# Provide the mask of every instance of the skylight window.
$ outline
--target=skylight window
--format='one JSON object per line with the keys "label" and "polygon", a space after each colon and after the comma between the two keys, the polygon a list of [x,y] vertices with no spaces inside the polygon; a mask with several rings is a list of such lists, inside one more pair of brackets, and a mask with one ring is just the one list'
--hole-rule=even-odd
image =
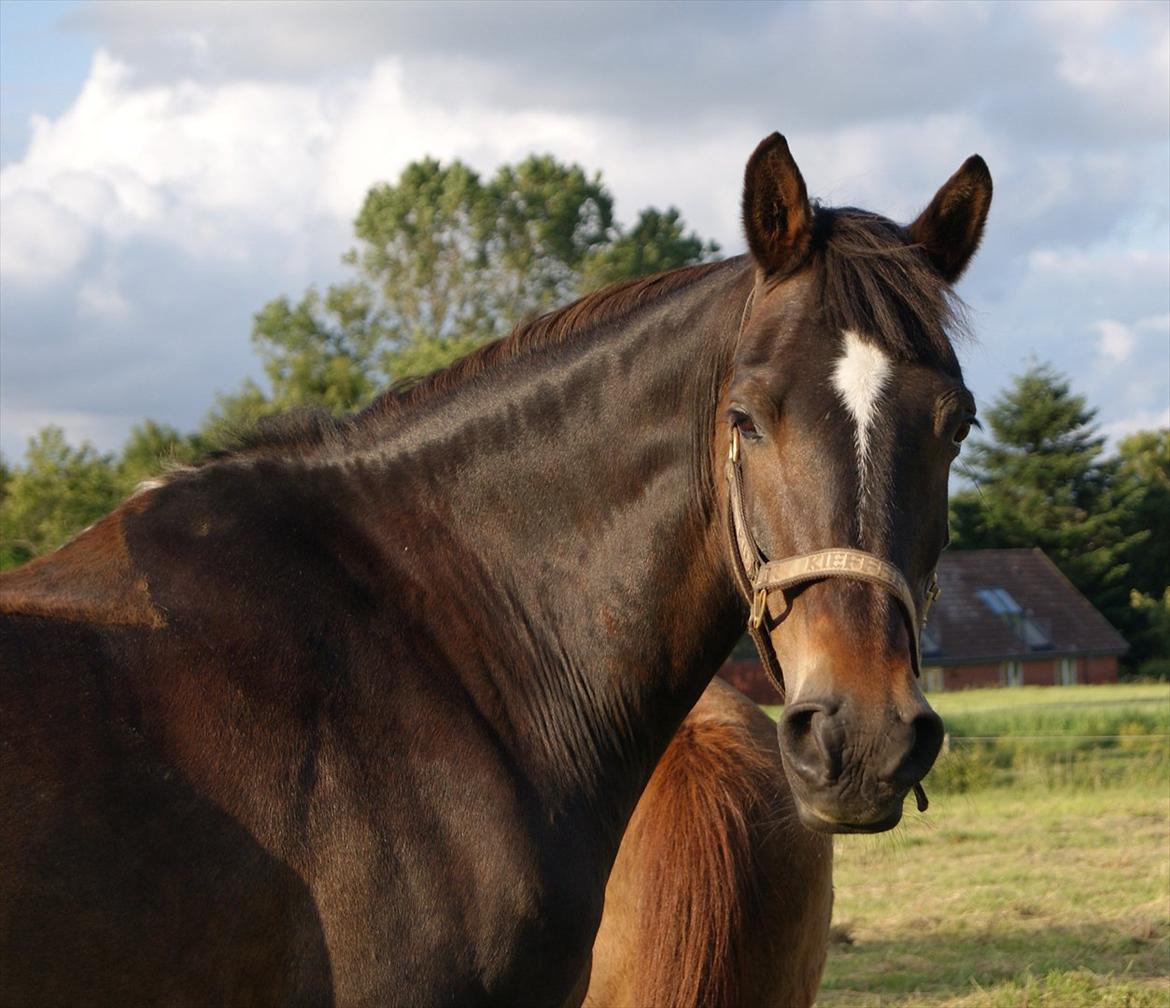
{"label": "skylight window", "polygon": [[1031,650],[1042,650],[1051,648],[1052,644],[1048,621],[1039,619],[1025,613],[1023,609],[1010,593],[1002,587],[988,587],[976,590],[977,597],[994,613],[1009,626],[1020,640]]}
{"label": "skylight window", "polygon": [[1000,616],[1019,615],[1024,612],[1020,606],[1007,590],[1000,587],[990,587],[977,590],[976,594],[992,612]]}

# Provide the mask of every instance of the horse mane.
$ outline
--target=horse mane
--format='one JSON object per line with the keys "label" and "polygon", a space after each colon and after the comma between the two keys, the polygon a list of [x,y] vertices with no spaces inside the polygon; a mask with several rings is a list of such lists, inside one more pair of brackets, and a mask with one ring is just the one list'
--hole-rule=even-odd
{"label": "horse mane", "polygon": [[637,932],[644,936],[637,982],[637,1003],[652,1008],[675,1008],[684,1004],[726,1008],[743,1003],[747,951],[758,938],[753,925],[759,909],[752,830],[775,793],[774,767],[744,724],[722,719],[692,717],[685,720],[658,766],[634,814],[642,820],[625,835],[638,844],[637,861],[643,872]]}
{"label": "horse mane", "polygon": [[206,461],[283,449],[310,450],[315,448],[373,441],[406,413],[461,386],[507,362],[540,348],[562,343],[594,327],[620,319],[641,306],[683,288],[736,259],[688,265],[663,272],[612,283],[534,319],[520,322],[508,334],[486,343],[444,367],[422,377],[396,381],[361,410],[338,418],[321,407],[302,407],[260,419],[251,429],[237,434],[233,447],[208,454]]}
{"label": "horse mane", "polygon": [[521,322],[506,336],[485,344],[444,368],[417,380],[392,387],[396,407],[403,412],[457,387],[502,363],[542,347],[562,343],[587,330],[624,317],[638,307],[690,285],[702,277],[727,265],[728,259],[689,265],[667,271],[613,283],[530,321]]}
{"label": "horse mane", "polygon": [[[810,263],[820,265],[821,300],[827,324],[836,332],[851,330],[874,342],[899,360],[924,362],[958,378],[960,370],[951,340],[967,333],[966,311],[961,301],[900,226],[879,215],[854,208],[816,207]],[[569,340],[591,329],[625,317],[637,308],[682,289],[713,272],[744,261],[744,256],[726,260],[690,265],[663,272],[613,283],[534,319],[517,324],[510,333],[481,346],[447,366],[420,378],[396,382],[359,412],[336,418],[323,408],[302,408],[259,420],[253,429],[238,435],[232,449],[210,453],[207,460],[291,449],[301,453],[375,444],[402,416],[529,352]]]}

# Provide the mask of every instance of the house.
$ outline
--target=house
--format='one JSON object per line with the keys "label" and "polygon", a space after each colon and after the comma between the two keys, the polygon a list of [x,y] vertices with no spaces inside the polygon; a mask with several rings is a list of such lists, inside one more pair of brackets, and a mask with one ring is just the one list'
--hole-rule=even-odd
{"label": "house", "polygon": [[[922,639],[923,688],[927,691],[953,690],[973,687],[1117,682],[1119,657],[1128,648],[1125,640],[1039,549],[994,549],[945,552],[937,569],[941,593],[930,614]],[[780,702],[760,666],[751,643],[745,637],[719,673],[759,703]]]}

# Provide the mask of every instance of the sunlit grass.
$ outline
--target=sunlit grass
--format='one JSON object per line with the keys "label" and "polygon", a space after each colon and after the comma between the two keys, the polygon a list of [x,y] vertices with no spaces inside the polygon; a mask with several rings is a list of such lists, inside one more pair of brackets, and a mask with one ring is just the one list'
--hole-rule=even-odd
{"label": "sunlit grass", "polygon": [[[944,717],[963,716],[1008,730],[981,752],[990,769],[964,789],[934,773],[927,783],[932,805],[925,815],[911,814],[896,831],[873,837],[837,838],[835,933],[819,1004],[825,1008],[915,1006],[934,1008],[1166,1008],[1170,1003],[1170,765],[1163,707],[1170,711],[1170,686],[1113,686],[932,695]],[[1104,709],[1122,710],[1131,727],[1103,748],[1076,749],[1079,740],[1023,739],[1045,721],[1043,707],[1082,707],[1094,718]],[[999,719],[1015,706],[1027,733]],[[961,758],[965,742],[952,738],[951,758]]]}

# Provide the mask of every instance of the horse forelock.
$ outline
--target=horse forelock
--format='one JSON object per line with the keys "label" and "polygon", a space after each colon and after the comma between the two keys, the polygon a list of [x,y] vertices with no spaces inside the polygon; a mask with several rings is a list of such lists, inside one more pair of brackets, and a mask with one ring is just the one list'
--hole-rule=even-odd
{"label": "horse forelock", "polygon": [[959,380],[962,376],[952,342],[965,338],[969,332],[965,305],[903,228],[881,216],[849,207],[832,209],[817,208],[815,221],[818,238],[812,256],[819,275],[820,299],[826,324],[836,335],[850,332],[881,349],[896,361],[925,364]]}

